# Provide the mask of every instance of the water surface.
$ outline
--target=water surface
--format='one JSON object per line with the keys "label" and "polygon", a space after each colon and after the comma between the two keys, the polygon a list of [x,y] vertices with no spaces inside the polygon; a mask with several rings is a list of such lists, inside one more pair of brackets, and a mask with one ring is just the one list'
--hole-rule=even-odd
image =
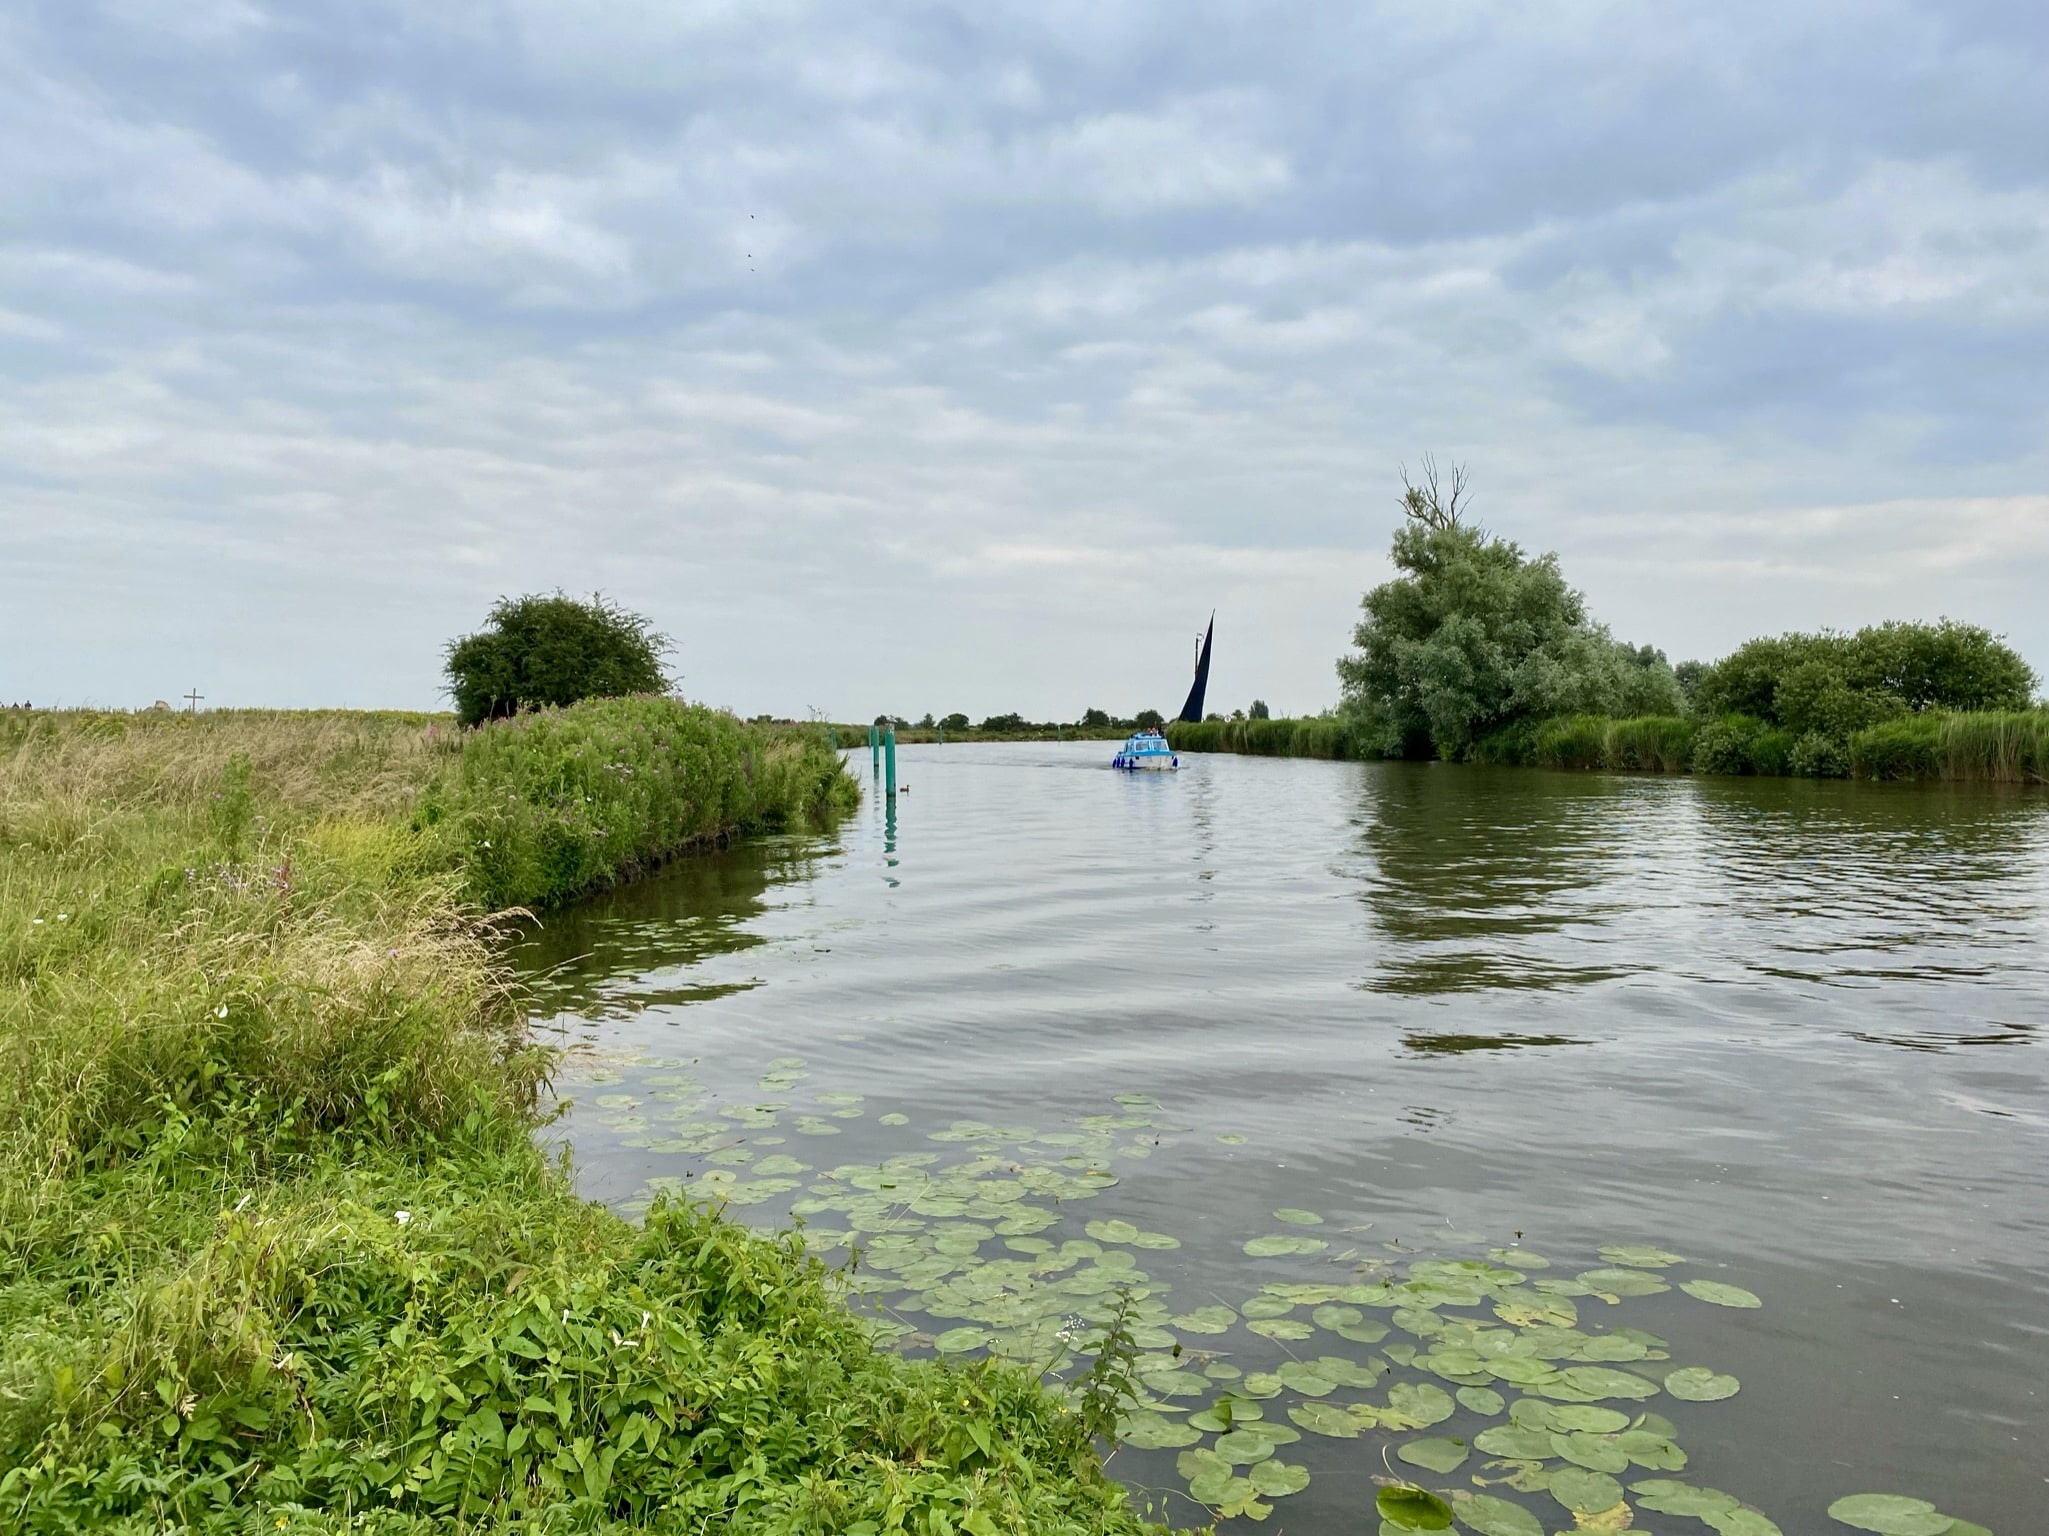
{"label": "water surface", "polygon": [[[2008,1536],[2049,1529],[2049,1110],[2041,1032],[2049,995],[2049,799],[1991,791],[1191,757],[1178,777],[1112,774],[1103,744],[904,748],[894,811],[874,797],[834,838],[767,840],[694,861],[555,917],[520,953],[538,983],[542,1023],[585,1048],[564,1089],[576,1102],[561,1124],[589,1193],[631,1207],[658,1182],[745,1175],[745,1157],[795,1156],[814,1170],[922,1151],[976,1152],[928,1137],[959,1119],[1057,1135],[1088,1115],[1152,1119],[1100,1157],[1115,1185],[1063,1207],[1053,1242],[1113,1217],[1182,1242],[1137,1258],[1171,1311],[1242,1302],[1264,1283],[1372,1279],[1391,1266],[1522,1248],[1550,1257],[1554,1277],[1602,1265],[1602,1244],[1656,1244],[1689,1259],[1665,1278],[1723,1279],[1757,1293],[1762,1309],[1729,1311],[1674,1291],[1578,1304],[1584,1325],[1649,1329],[1673,1356],[1741,1379],[1726,1402],[1655,1402],[1692,1460],[1680,1477],[1733,1493],[1793,1532],[1835,1530],[1825,1506],[1847,1492],[1907,1492]],[[1357,1532],[1397,1434],[1281,1445],[1313,1482],[1275,1505],[1269,1529]],[[788,1104],[708,1156],[663,1148],[663,1117]],[[1250,1335],[1178,1338],[1250,1372],[1288,1358],[1374,1350]],[[1113,1468],[1140,1489],[1180,1490],[1175,1451],[1123,1451]],[[1331,1243],[1316,1257],[1249,1258],[1245,1240],[1306,1229]],[[1391,1465],[1431,1486],[1468,1486],[1480,1458],[1448,1478]],[[780,1223],[800,1190],[737,1213]],[[1707,1530],[1675,1515],[1639,1514],[1638,1528]],[[1319,1229],[1275,1224],[1281,1206],[1321,1214]],[[1464,1414],[1426,1434],[1468,1436],[1488,1421]],[[1558,1505],[1495,1487],[1563,1527]],[[708,1096],[676,1108],[684,1073]]]}

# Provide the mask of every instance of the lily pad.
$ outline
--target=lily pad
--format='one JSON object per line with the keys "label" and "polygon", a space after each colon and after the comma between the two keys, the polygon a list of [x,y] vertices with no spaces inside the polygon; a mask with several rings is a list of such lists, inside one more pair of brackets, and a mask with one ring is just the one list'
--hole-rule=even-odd
{"label": "lily pad", "polygon": [[1544,1527],[1533,1513],[1521,1506],[1491,1495],[1477,1494],[1460,1498],[1454,1506],[1458,1521],[1479,1536],[1544,1536]]}
{"label": "lily pad", "polygon": [[1456,1410],[1451,1397],[1433,1384],[1427,1383],[1401,1382],[1390,1389],[1387,1409],[1379,1411],[1383,1421],[1389,1428],[1427,1428],[1452,1417]]}
{"label": "lily pad", "polygon": [[1141,1412],[1126,1419],[1119,1429],[1119,1438],[1123,1443],[1138,1449],[1154,1450],[1183,1447],[1197,1444],[1202,1437],[1201,1431],[1188,1422],[1178,1422],[1157,1413]]}
{"label": "lily pad", "polygon": [[1683,1469],[1687,1464],[1687,1455],[1668,1434],[1644,1428],[1635,1428],[1615,1436],[1615,1442],[1633,1464],[1650,1470],[1675,1471]]}
{"label": "lily pad", "polygon": [[1740,1508],[1740,1501],[1733,1496],[1714,1489],[1699,1487],[1675,1480],[1649,1479],[1632,1484],[1631,1490],[1640,1507],[1656,1512],[1699,1518]]}
{"label": "lily pad", "polygon": [[1689,1280],[1681,1283],[1680,1289],[1694,1298],[1719,1306],[1742,1309],[1754,1309],[1763,1306],[1760,1298],[1745,1288],[1721,1282],[1702,1280]]}
{"label": "lily pad", "polygon": [[1322,1225],[1325,1219],[1315,1212],[1298,1208],[1280,1208],[1271,1213],[1275,1219],[1292,1225]]}
{"label": "lily pad", "polygon": [[1311,1479],[1306,1467],[1267,1459],[1253,1466],[1247,1476],[1254,1490],[1265,1498],[1276,1498],[1298,1493],[1308,1486]]}
{"label": "lily pad", "polygon": [[1572,1466],[1568,1466],[1551,1473],[1549,1491],[1555,1500],[1576,1514],[1599,1514],[1624,1501],[1623,1489],[1616,1479],[1604,1473]]}
{"label": "lily pad", "polygon": [[1276,1374],[1287,1387],[1301,1393],[1306,1397],[1319,1398],[1328,1396],[1339,1384],[1311,1363],[1299,1361],[1287,1361],[1280,1366]]}
{"label": "lily pad", "polygon": [[1275,1442],[1268,1437],[1239,1428],[1219,1436],[1213,1447],[1216,1454],[1234,1465],[1254,1463],[1274,1455]]}
{"label": "lily pad", "polygon": [[1336,1405],[1315,1401],[1311,1401],[1290,1408],[1287,1415],[1294,1423],[1311,1432],[1333,1438],[1355,1439],[1365,1427],[1359,1418]]}
{"label": "lily pad", "polygon": [[1364,1315],[1358,1308],[1334,1303],[1326,1303],[1315,1308],[1312,1317],[1317,1326],[1334,1331],[1342,1327],[1355,1326],[1364,1320]]}
{"label": "lily pad", "polygon": [[1597,1292],[1620,1296],[1643,1296],[1662,1293],[1670,1289],[1669,1283],[1659,1276],[1639,1270],[1626,1268],[1603,1268],[1583,1272],[1575,1277],[1579,1282]]}
{"label": "lily pad", "polygon": [[1722,1536],[1784,1536],[1781,1528],[1761,1512],[1747,1506],[1702,1517],[1705,1523]]}
{"label": "lily pad", "polygon": [[1279,1395],[1284,1385],[1279,1376],[1272,1373],[1256,1372],[1243,1377],[1239,1390],[1249,1397],[1259,1399],[1270,1399]]}
{"label": "lily pad", "polygon": [[934,1340],[934,1348],[941,1353],[963,1353],[984,1347],[989,1341],[990,1337],[988,1330],[978,1327],[964,1326],[947,1330]]}
{"label": "lily pad", "polygon": [[1465,1442],[1447,1437],[1431,1437],[1403,1443],[1397,1450],[1396,1455],[1406,1462],[1446,1476],[1457,1470],[1468,1459],[1469,1450]]}
{"label": "lily pad", "polygon": [[1562,1382],[1586,1400],[1615,1398],[1638,1399],[1654,1396],[1658,1390],[1658,1384],[1629,1372],[1602,1366],[1576,1366],[1560,1372]]}
{"label": "lily pad", "polygon": [[1455,1395],[1459,1404],[1471,1412],[1489,1417],[1497,1416],[1504,1411],[1505,1401],[1501,1394],[1490,1389],[1470,1386],[1460,1388]]}
{"label": "lily pad", "polygon": [[1217,1134],[1216,1139],[1220,1144],[1231,1145],[1243,1145],[1247,1143],[1249,1138],[1241,1133],[1229,1132]]}
{"label": "lily pad", "polygon": [[1436,1531],[1450,1529],[1453,1518],[1451,1506],[1438,1496],[1422,1488],[1408,1485],[1383,1486],[1376,1495],[1376,1507],[1384,1523],[1402,1531]]}
{"label": "lily pad", "polygon": [[1238,1318],[1229,1307],[1214,1305],[1199,1308],[1192,1312],[1174,1316],[1170,1320],[1173,1326],[1184,1331],[1202,1334],[1220,1334],[1226,1332]]}
{"label": "lily pad", "polygon": [[1099,1242],[1128,1243],[1139,1235],[1140,1229],[1130,1222],[1119,1219],[1090,1221],[1084,1229],[1089,1237]]}
{"label": "lily pad", "polygon": [[1625,1472],[1631,1463],[1628,1455],[1614,1440],[1604,1435],[1577,1432],[1573,1433],[1554,1433],[1551,1437],[1552,1455],[1585,1469],[1614,1475]]}
{"label": "lily pad", "polygon": [[1665,1390],[1678,1400],[1696,1402],[1711,1402],[1733,1397],[1740,1389],[1740,1382],[1734,1376],[1716,1373],[1704,1367],[1691,1367],[1671,1372],[1665,1379]]}
{"label": "lily pad", "polygon": [[1250,1297],[1241,1307],[1242,1314],[1249,1319],[1265,1319],[1285,1316],[1295,1310],[1299,1303],[1287,1297],[1267,1294]]}
{"label": "lily pad", "polygon": [[1271,1318],[1251,1321],[1246,1324],[1249,1331],[1277,1340],[1286,1341],[1302,1341],[1313,1336],[1314,1330],[1309,1324],[1286,1318]]}
{"label": "lily pad", "polygon": [[1614,1434],[1627,1428],[1630,1422],[1628,1416],[1616,1410],[1589,1404],[1546,1405],[1544,1418],[1551,1428],[1564,1432],[1583,1432],[1595,1434]]}
{"label": "lily pad", "polygon": [[1628,1245],[1604,1245],[1599,1250],[1602,1257],[1611,1264],[1635,1267],[1664,1268],[1685,1262],[1681,1256],[1656,1247]]}
{"label": "lily pad", "polygon": [[1325,1251],[1329,1245],[1325,1241],[1300,1235],[1272,1234],[1251,1239],[1243,1244],[1243,1251],[1249,1256],[1257,1258],[1315,1254]]}
{"label": "lily pad", "polygon": [[1944,1536],[1955,1524],[1953,1517],[1944,1515],[1928,1502],[1895,1494],[1857,1494],[1838,1499],[1827,1508],[1829,1516],[1840,1523],[1881,1536]]}
{"label": "lily pad", "polygon": [[882,1126],[897,1127],[909,1124],[909,1117],[899,1112],[890,1112],[879,1117],[878,1122]]}

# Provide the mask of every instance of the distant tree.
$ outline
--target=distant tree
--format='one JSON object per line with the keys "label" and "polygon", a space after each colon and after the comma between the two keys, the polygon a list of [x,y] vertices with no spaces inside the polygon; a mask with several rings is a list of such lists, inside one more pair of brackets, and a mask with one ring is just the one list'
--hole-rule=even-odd
{"label": "distant tree", "polygon": [[1694,708],[1701,678],[1707,669],[1706,664],[1696,660],[1689,660],[1678,664],[1674,668],[1674,676],[1688,709]]}
{"label": "distant tree", "polygon": [[981,731],[1020,732],[1030,728],[1019,714],[1013,713],[985,718],[980,727]]}
{"label": "distant tree", "polygon": [[1460,467],[1446,490],[1427,459],[1424,485],[1403,482],[1403,524],[1395,532],[1391,554],[1398,576],[1364,595],[1354,654],[1339,659],[1343,716],[1366,755],[1463,758],[1479,736],[1516,721],[1570,713],[1676,712],[1680,696],[1669,667],[1655,652],[1648,662],[1588,617],[1583,597],[1566,584],[1554,554],[1528,558],[1519,546],[1462,520],[1468,481]]}
{"label": "distant tree", "polygon": [[1263,699],[1254,699],[1246,712],[1248,718],[1256,720],[1265,720],[1271,718],[1269,707]]}
{"label": "distant tree", "polygon": [[586,603],[560,594],[501,598],[489,612],[485,629],[449,642],[444,669],[459,720],[466,726],[530,709],[563,706],[586,698],[662,692],[671,685],[661,662],[671,642],[653,629],[650,621],[596,595]]}
{"label": "distant tree", "polygon": [[1136,728],[1143,730],[1158,730],[1164,723],[1163,717],[1157,710],[1146,709],[1139,712],[1134,718],[1133,723]]}
{"label": "distant tree", "polygon": [[955,731],[965,731],[971,728],[970,717],[966,714],[959,711],[946,715],[940,723],[945,729]]}
{"label": "distant tree", "polygon": [[932,729],[935,723],[933,713],[927,712],[918,723],[919,728],[924,729]]}
{"label": "distant tree", "polygon": [[1080,723],[1085,728],[1105,728],[1112,724],[1111,718],[1104,710],[1092,707],[1084,711]]}
{"label": "distant tree", "polygon": [[1206,722],[1221,722],[1227,718],[1220,713],[1214,712],[1210,712],[1204,716]]}

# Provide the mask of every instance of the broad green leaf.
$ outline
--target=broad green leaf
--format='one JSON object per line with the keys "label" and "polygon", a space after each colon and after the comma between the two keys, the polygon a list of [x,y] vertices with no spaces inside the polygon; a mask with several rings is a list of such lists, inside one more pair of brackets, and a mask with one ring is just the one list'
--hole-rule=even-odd
{"label": "broad green leaf", "polygon": [[1499,1393],[1487,1388],[1466,1386],[1459,1389],[1456,1394],[1457,1401],[1469,1411],[1488,1417],[1497,1416],[1504,1411],[1505,1401]]}
{"label": "broad green leaf", "polygon": [[1602,1435],[1576,1432],[1572,1433],[1556,1433],[1552,1435],[1552,1454],[1579,1467],[1612,1475],[1626,1471],[1630,1464],[1628,1455],[1613,1439]]}
{"label": "broad green leaf", "polygon": [[1740,1507],[1740,1500],[1721,1491],[1666,1479],[1650,1479],[1633,1483],[1631,1490],[1639,1505],[1654,1512],[1702,1518],[1709,1514],[1726,1512]]}
{"label": "broad green leaf", "polygon": [[1422,1488],[1405,1485],[1383,1486],[1376,1495],[1376,1507],[1383,1521],[1401,1531],[1423,1530],[1428,1531],[1446,1530],[1452,1526],[1452,1509],[1444,1500]]}
{"label": "broad green leaf", "polygon": [[[1575,1392],[1590,1400],[1617,1398],[1640,1399],[1656,1395],[1658,1388],[1656,1383],[1622,1370],[1599,1366],[1580,1366],[1569,1368],[1561,1373],[1561,1380]],[[1734,1392],[1733,1378],[1727,1378]]]}
{"label": "broad green leaf", "polygon": [[1289,1361],[1282,1364],[1276,1373],[1286,1386],[1311,1398],[1322,1398],[1334,1391],[1338,1383],[1315,1365],[1301,1361]]}
{"label": "broad green leaf", "polygon": [[1604,1245],[1598,1251],[1609,1264],[1636,1267],[1663,1268],[1686,1262],[1681,1256],[1656,1247],[1621,1245]]}
{"label": "broad green leaf", "polygon": [[1128,1243],[1139,1235],[1139,1229],[1130,1222],[1119,1219],[1089,1221],[1084,1229],[1089,1237],[1099,1242]]}
{"label": "broad green leaf", "polygon": [[1296,1424],[1314,1433],[1334,1438],[1356,1438],[1364,1427],[1359,1419],[1338,1406],[1322,1402],[1313,1401],[1289,1408],[1288,1416]]}
{"label": "broad green leaf", "polygon": [[1255,1464],[1247,1475],[1252,1486],[1262,1497],[1277,1498],[1298,1493],[1308,1486],[1311,1479],[1308,1470],[1302,1466],[1270,1460]]}
{"label": "broad green leaf", "polygon": [[1729,1308],[1754,1309],[1762,1306],[1762,1300],[1749,1290],[1730,1284],[1706,1280],[1689,1280],[1681,1283],[1680,1289],[1687,1294],[1705,1302]]}
{"label": "broad green leaf", "polygon": [[1236,1314],[1228,1307],[1220,1305],[1200,1307],[1189,1313],[1177,1315],[1170,1319],[1173,1326],[1184,1331],[1202,1334],[1220,1334],[1226,1332],[1236,1320]]}
{"label": "broad green leaf", "polygon": [[1401,1382],[1390,1390],[1387,1410],[1379,1410],[1383,1422],[1390,1428],[1426,1428],[1452,1417],[1456,1410],[1451,1397],[1433,1384],[1427,1383]]}
{"label": "broad green leaf", "polygon": [[1701,1518],[1720,1536],[1783,1536],[1781,1528],[1762,1513],[1752,1508],[1742,1508],[1709,1514]]}
{"label": "broad green leaf", "polygon": [[1235,1465],[1256,1462],[1271,1456],[1274,1452],[1275,1442],[1268,1437],[1240,1429],[1219,1436],[1213,1447],[1216,1454]]}
{"label": "broad green leaf", "polygon": [[1577,1514],[1596,1514],[1610,1509],[1623,1501],[1623,1488],[1613,1477],[1600,1472],[1569,1466],[1551,1473],[1549,1491],[1554,1499]]}
{"label": "broad green leaf", "polygon": [[1474,1447],[1486,1455],[1511,1460],[1539,1460],[1552,1457],[1551,1432],[1540,1429],[1509,1424],[1491,1426],[1474,1437]]}
{"label": "broad green leaf", "polygon": [[1312,1337],[1315,1331],[1311,1325],[1293,1319],[1283,1318],[1252,1320],[1245,1325],[1249,1331],[1273,1339],[1283,1341],[1301,1341]]}
{"label": "broad green leaf", "polygon": [[1583,1432],[1602,1435],[1617,1433],[1627,1428],[1630,1422],[1628,1416],[1616,1410],[1587,1404],[1546,1405],[1545,1419],[1553,1429],[1566,1432]]}
{"label": "broad green leaf", "polygon": [[1665,1390],[1674,1397],[1684,1401],[1701,1402],[1719,1401],[1734,1396],[1740,1389],[1740,1382],[1733,1376],[1716,1373],[1704,1367],[1690,1367],[1669,1373],[1665,1379]]}
{"label": "broad green leaf", "polygon": [[1201,1440],[1201,1431],[1193,1426],[1193,1421],[1186,1423],[1176,1422],[1157,1413],[1143,1412],[1130,1416],[1120,1425],[1118,1437],[1123,1443],[1138,1449],[1166,1449],[1194,1445]]}
{"label": "broad green leaf", "polygon": [[1444,1437],[1431,1437],[1402,1443],[1397,1449],[1396,1455],[1404,1461],[1437,1473],[1447,1475],[1458,1469],[1468,1459],[1469,1449],[1463,1441]]}
{"label": "broad green leaf", "polygon": [[1327,1242],[1301,1235],[1273,1234],[1251,1239],[1244,1243],[1243,1250],[1248,1256],[1258,1258],[1315,1254],[1325,1251],[1328,1246]]}
{"label": "broad green leaf", "polygon": [[1275,1219],[1286,1223],[1300,1225],[1323,1225],[1324,1218],[1312,1211],[1298,1208],[1281,1208],[1272,1213]]}
{"label": "broad green leaf", "polygon": [[1458,1521],[1479,1536],[1544,1536],[1544,1527],[1534,1514],[1521,1506],[1491,1495],[1477,1494],[1458,1499],[1453,1507]]}
{"label": "broad green leaf", "polygon": [[1620,1296],[1643,1296],[1661,1293],[1670,1290],[1670,1284],[1658,1276],[1629,1268],[1604,1268],[1583,1272],[1575,1278],[1595,1291]]}
{"label": "broad green leaf", "polygon": [[1881,1536],[1945,1536],[1956,1522],[1926,1501],[1894,1494],[1857,1494],[1838,1499],[1827,1508],[1829,1516],[1840,1523]]}

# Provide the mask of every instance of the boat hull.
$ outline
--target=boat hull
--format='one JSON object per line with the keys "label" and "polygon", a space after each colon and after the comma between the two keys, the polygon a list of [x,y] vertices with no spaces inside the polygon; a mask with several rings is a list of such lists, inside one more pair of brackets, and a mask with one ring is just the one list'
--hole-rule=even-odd
{"label": "boat hull", "polygon": [[1120,756],[1112,765],[1124,771],[1139,772],[1172,772],[1178,769],[1178,760],[1169,756],[1148,754],[1137,756]]}

